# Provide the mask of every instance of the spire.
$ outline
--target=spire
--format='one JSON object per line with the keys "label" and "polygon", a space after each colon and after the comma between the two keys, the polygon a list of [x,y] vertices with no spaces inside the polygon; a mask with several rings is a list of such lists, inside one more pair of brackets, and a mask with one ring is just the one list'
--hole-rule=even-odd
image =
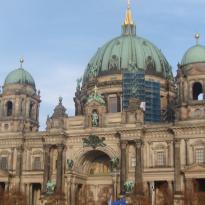
{"label": "spire", "polygon": [[122,27],[122,35],[136,35],[136,27],[133,20],[131,8],[131,0],[128,0],[128,5],[126,11],[125,19]]}
{"label": "spire", "polygon": [[131,0],[128,0],[128,6],[126,12],[125,20],[124,21],[124,25],[133,25],[134,24],[133,21],[131,7]]}

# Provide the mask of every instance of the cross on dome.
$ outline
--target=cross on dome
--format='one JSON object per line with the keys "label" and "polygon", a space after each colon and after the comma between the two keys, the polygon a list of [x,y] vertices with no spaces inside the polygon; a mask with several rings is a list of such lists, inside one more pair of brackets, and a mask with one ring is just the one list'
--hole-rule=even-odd
{"label": "cross on dome", "polygon": [[128,0],[128,8],[130,8],[131,2],[131,0]]}

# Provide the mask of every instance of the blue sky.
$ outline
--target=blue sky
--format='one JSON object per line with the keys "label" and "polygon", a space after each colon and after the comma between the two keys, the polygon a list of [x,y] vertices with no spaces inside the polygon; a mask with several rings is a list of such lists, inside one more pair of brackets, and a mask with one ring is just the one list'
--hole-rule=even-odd
{"label": "blue sky", "polygon": [[[73,100],[76,84],[76,79],[82,75],[87,64],[95,51],[107,41],[120,34],[121,30],[121,25],[123,21],[127,4],[125,0],[82,0],[78,1],[74,0],[0,0],[0,84],[3,85],[5,77],[10,71],[19,67],[19,59],[22,55],[25,59],[24,68],[30,72],[35,80],[37,89],[41,90],[42,101],[41,105],[40,116],[41,127],[44,128],[47,115],[51,115],[55,106],[58,102],[59,95],[63,97],[63,103],[68,111],[69,115],[74,115],[74,105]],[[133,14],[137,28],[137,35],[144,37],[154,43],[157,47],[161,49],[175,72],[177,63],[180,62],[183,55],[188,48],[195,44],[194,34],[198,31],[201,35],[200,43],[205,45],[205,17],[204,13],[205,1],[201,0],[131,0]]]}

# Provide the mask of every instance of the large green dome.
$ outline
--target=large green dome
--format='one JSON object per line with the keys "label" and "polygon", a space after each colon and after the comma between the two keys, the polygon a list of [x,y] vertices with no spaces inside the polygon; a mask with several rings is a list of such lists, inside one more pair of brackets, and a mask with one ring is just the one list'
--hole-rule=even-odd
{"label": "large green dome", "polygon": [[84,82],[89,78],[93,76],[99,76],[114,73],[119,73],[125,70],[135,71],[144,70],[145,73],[159,76],[166,78],[172,77],[172,71],[171,67],[162,53],[156,46],[147,40],[138,36],[134,35],[122,35],[110,41],[100,48],[92,58],[88,64],[87,68],[84,74]]}
{"label": "large green dome", "polygon": [[30,73],[23,69],[23,68],[19,68],[9,73],[6,78],[5,81],[4,85],[13,84],[20,84],[31,85],[34,89],[35,87],[35,82],[33,78]]}
{"label": "large green dome", "polygon": [[205,62],[205,47],[201,45],[198,44],[194,46],[189,49],[188,50],[183,57],[181,63],[181,65],[185,65],[193,63],[198,63]]}

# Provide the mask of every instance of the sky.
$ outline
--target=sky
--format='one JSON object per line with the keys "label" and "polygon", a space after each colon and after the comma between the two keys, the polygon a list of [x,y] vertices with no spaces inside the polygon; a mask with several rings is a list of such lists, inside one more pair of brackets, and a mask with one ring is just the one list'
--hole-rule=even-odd
{"label": "sky", "polygon": [[[124,19],[127,2],[126,0],[19,0],[0,0],[0,85],[3,85],[6,77],[9,72],[19,67],[19,60],[22,56],[25,59],[24,68],[31,73],[35,81],[37,89],[41,91],[40,122],[41,130],[45,128],[47,115],[52,115],[54,107],[58,104],[59,95],[63,97],[63,103],[67,111],[70,116],[74,115],[74,107],[73,98],[75,93],[76,83],[76,79],[82,76],[89,61],[96,51],[100,47],[109,40],[121,34],[121,25]],[[133,15],[136,25],[138,35],[147,39],[160,48],[173,68],[173,73],[175,73],[178,62],[180,62],[187,49],[195,44],[194,33],[199,32],[201,36],[200,43],[205,45],[205,16],[204,12],[205,4],[205,0],[131,0],[131,4]]]}

